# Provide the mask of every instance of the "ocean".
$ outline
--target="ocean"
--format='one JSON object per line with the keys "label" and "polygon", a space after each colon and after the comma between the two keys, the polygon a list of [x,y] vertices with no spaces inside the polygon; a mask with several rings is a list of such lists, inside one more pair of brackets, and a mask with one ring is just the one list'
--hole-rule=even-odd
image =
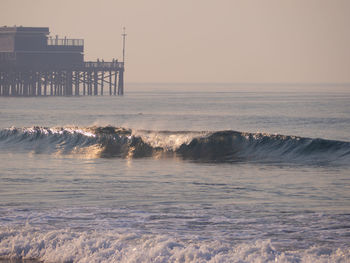
{"label": "ocean", "polygon": [[276,85],[237,86],[208,84],[153,84],[130,84],[124,97],[42,97],[20,98],[0,97],[0,262],[255,262],[350,262],[350,89],[331,86],[311,87],[303,85],[284,87]]}

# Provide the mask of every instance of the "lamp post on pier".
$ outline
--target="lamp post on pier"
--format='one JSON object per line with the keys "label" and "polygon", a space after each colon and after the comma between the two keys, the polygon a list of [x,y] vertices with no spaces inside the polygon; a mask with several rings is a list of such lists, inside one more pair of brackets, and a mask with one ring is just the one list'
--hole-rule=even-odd
{"label": "lamp post on pier", "polygon": [[122,68],[119,73],[118,93],[118,95],[122,96],[124,93],[124,76],[125,58],[125,44],[126,34],[127,36],[125,27],[123,27],[123,35],[122,33],[123,40],[123,53]]}
{"label": "lamp post on pier", "polygon": [[123,62],[122,60],[123,64],[125,61],[125,41],[127,34],[125,33],[126,31],[126,29],[127,28],[123,27],[123,35],[122,33],[123,41]]}

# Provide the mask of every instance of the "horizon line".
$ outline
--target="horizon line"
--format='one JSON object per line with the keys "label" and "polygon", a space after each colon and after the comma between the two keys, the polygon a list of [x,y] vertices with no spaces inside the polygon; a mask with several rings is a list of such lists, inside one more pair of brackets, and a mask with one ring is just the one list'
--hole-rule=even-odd
{"label": "horizon line", "polygon": [[125,82],[125,84],[138,85],[150,84],[155,85],[165,85],[163,84],[172,85],[185,85],[183,84],[190,85],[275,85],[298,86],[302,85],[313,86],[350,86],[350,82],[135,82],[131,81],[129,82]]}

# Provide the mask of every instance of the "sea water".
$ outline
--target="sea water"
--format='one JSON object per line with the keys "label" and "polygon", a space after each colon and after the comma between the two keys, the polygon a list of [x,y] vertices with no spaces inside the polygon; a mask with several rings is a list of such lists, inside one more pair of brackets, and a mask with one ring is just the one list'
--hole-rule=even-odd
{"label": "sea water", "polygon": [[138,85],[139,91],[130,91],[123,97],[70,97],[0,98],[0,258],[5,262],[21,262],[28,259],[46,262],[350,262],[350,91],[334,91],[330,85],[325,91],[317,92],[301,87],[296,91],[268,91],[258,88],[253,91],[213,91],[221,88],[214,85],[205,91],[187,92],[185,83],[178,89],[165,85],[151,91],[141,90],[147,86]]}

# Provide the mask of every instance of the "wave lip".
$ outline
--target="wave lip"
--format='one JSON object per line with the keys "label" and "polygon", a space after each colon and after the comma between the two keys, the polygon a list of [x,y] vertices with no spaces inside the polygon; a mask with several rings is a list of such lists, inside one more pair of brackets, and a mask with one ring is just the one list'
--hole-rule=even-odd
{"label": "wave lip", "polygon": [[275,135],[260,133],[247,133],[229,130],[214,132],[197,132],[185,131],[181,132],[161,131],[138,131],[129,129],[106,126],[107,127],[69,128],[50,128],[40,127],[4,129],[0,131],[0,147],[5,150],[24,150],[36,153],[66,154],[81,154],[97,158],[109,158],[116,157],[120,158],[167,157],[173,157],[200,162],[260,162],[322,164],[334,163],[341,164],[349,164],[350,154],[350,142],[299,137],[295,136]]}

